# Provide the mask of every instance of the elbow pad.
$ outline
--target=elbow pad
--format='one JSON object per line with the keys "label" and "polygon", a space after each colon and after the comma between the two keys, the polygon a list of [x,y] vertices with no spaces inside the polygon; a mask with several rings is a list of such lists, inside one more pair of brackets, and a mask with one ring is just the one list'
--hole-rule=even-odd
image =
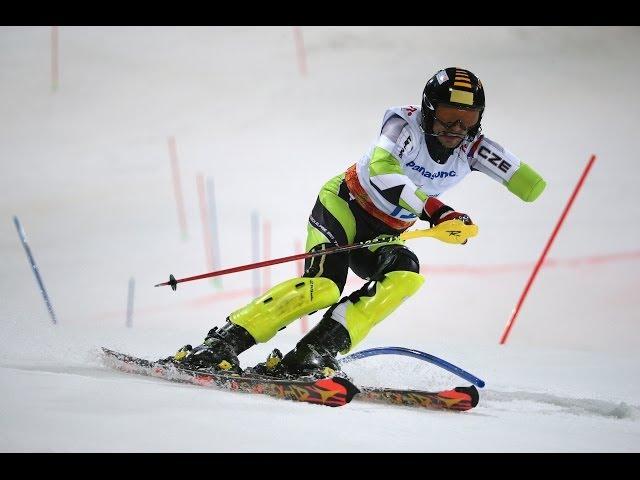
{"label": "elbow pad", "polygon": [[507,189],[526,202],[532,202],[538,198],[547,185],[543,178],[528,165],[522,161],[519,167],[506,184]]}

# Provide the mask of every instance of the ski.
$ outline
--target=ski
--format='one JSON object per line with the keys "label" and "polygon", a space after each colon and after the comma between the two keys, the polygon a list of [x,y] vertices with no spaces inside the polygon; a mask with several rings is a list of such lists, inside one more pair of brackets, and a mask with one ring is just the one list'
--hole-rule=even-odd
{"label": "ski", "polygon": [[334,377],[312,380],[300,380],[278,379],[262,376],[245,376],[234,374],[201,372],[177,368],[172,365],[142,359],[108,349],[103,347],[103,360],[107,366],[124,372],[156,377],[175,382],[193,384],[203,386],[268,395],[273,397],[334,407],[342,406],[350,402],[355,394],[360,391],[353,384],[343,377]]}
{"label": "ski", "polygon": [[465,387],[458,387],[452,390],[430,392],[419,390],[380,388],[374,387],[358,387],[345,378],[337,376],[319,379],[283,379],[254,374],[247,375],[196,371],[178,368],[173,365],[143,359],[102,347],[104,363],[109,367],[128,373],[150,376],[180,383],[188,383],[208,387],[268,395],[273,397],[335,407],[346,405],[355,397],[358,401],[434,409],[461,411],[469,410],[477,405],[479,396],[475,386]]}
{"label": "ski", "polygon": [[357,395],[357,400],[371,402],[424,408],[431,409],[442,409],[460,411],[464,411],[469,410],[477,405],[479,400],[479,393],[475,386],[457,387],[452,390],[433,392],[417,390],[364,387],[359,387],[360,391]]}

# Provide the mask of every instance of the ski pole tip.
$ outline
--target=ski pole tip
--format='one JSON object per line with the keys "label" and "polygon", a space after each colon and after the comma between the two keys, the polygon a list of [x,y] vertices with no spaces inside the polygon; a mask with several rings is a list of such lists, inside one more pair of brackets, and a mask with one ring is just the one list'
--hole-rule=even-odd
{"label": "ski pole tip", "polygon": [[153,286],[157,287],[169,285],[175,291],[176,291],[178,282],[172,274],[170,274],[170,278],[168,282],[160,283]]}

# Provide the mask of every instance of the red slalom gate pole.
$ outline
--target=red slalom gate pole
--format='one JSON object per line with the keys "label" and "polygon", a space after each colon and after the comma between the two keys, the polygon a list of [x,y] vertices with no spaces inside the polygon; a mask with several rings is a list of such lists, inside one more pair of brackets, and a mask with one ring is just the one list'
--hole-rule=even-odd
{"label": "red slalom gate pole", "polygon": [[306,54],[305,50],[303,37],[302,32],[300,27],[294,25],[293,29],[294,37],[294,41],[296,49],[299,70],[302,76],[307,76],[306,58]]}
{"label": "red slalom gate pole", "polygon": [[531,274],[515,308],[512,313],[511,317],[507,323],[500,339],[500,344],[505,344],[509,334],[515,322],[515,320],[534,281],[540,268],[544,262],[548,252],[568,213],[590,170],[597,156],[592,155],[579,180],[555,227],[555,228]]}
{"label": "red slalom gate pole", "polygon": [[168,145],[172,171],[173,183],[179,221],[183,240],[186,240],[188,236],[184,203],[181,186],[180,173],[178,162],[178,157],[177,153],[176,140],[174,136],[170,136],[168,139]]}

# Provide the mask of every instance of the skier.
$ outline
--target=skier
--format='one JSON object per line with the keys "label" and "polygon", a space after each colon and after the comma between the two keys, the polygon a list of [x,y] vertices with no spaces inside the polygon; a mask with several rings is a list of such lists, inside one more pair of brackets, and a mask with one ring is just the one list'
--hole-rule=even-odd
{"label": "skier", "polygon": [[[306,251],[321,251],[329,247],[374,239],[380,236],[398,235],[413,225],[417,219],[429,222],[432,227],[448,220],[457,219],[469,225],[473,224],[469,216],[443,203],[437,197],[460,182],[470,171],[480,171],[499,182],[524,201],[533,202],[545,188],[545,181],[529,166],[500,145],[481,134],[481,122],[485,106],[484,89],[479,79],[468,70],[452,67],[438,71],[425,85],[421,104],[389,108],[384,115],[378,140],[358,162],[323,185],[309,217]],[[228,316],[224,326],[211,328],[202,344],[193,349],[189,344],[164,361],[186,368],[241,372],[238,355],[257,343],[267,342],[279,331],[301,316],[329,307],[318,324],[299,341],[294,349],[283,357],[276,349],[265,362],[255,367],[253,371],[266,374],[326,376],[340,370],[335,355],[346,353],[365,338],[372,328],[389,315],[407,298],[415,293],[424,282],[416,255],[399,240],[392,244],[315,257],[306,260],[304,276],[282,282]],[[361,288],[341,298],[349,268],[366,282]]]}

